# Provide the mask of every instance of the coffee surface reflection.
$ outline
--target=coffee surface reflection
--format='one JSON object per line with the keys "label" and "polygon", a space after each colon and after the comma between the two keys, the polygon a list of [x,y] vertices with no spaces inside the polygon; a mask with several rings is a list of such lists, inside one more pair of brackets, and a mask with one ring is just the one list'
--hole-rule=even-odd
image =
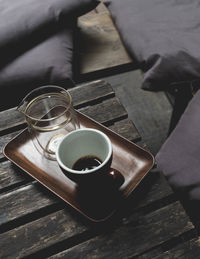
{"label": "coffee surface reflection", "polygon": [[73,170],[84,171],[93,169],[97,167],[101,164],[102,164],[102,163],[101,159],[95,156],[89,155],[82,157],[77,160],[74,164],[72,168]]}

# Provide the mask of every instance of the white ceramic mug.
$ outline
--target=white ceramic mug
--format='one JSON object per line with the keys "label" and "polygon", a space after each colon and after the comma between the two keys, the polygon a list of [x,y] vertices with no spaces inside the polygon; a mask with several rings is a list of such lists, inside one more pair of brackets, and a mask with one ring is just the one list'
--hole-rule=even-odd
{"label": "white ceramic mug", "polygon": [[109,172],[112,160],[112,145],[110,140],[107,135],[100,131],[95,129],[89,128],[85,128],[76,130],[66,135],[61,142],[58,147],[56,154],[56,158],[60,167],[66,176],[72,180],[78,183],[93,183],[94,181],[98,182],[104,176]]}

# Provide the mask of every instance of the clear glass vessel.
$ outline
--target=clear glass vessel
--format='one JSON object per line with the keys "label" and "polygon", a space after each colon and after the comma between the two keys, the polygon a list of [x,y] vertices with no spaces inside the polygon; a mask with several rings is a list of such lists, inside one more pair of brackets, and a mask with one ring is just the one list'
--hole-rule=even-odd
{"label": "clear glass vessel", "polygon": [[27,123],[29,131],[31,135],[34,144],[38,151],[42,153],[46,158],[54,160],[56,159],[55,154],[58,145],[64,136],[68,133],[79,128],[80,127],[76,112],[72,105],[72,100],[71,96],[68,91],[63,88],[56,86],[52,85],[48,85],[37,88],[26,95],[22,101],[16,109],[23,114]]}

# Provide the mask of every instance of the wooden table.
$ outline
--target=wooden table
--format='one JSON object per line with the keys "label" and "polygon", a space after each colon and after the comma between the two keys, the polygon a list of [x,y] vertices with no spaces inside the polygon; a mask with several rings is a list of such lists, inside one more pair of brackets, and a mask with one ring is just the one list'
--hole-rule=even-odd
{"label": "wooden table", "polygon": [[[121,203],[117,211],[108,221],[97,223],[91,222],[41,185],[30,177],[18,167],[14,165],[2,155],[2,147],[25,126],[24,119],[16,112],[14,108],[0,112],[0,189],[1,193],[0,200],[0,258],[68,258],[137,258],[198,258],[200,250],[199,242],[194,227],[174,194],[162,175],[155,171],[151,171],[129,197]],[[111,86],[102,80],[80,85],[70,90],[74,102],[74,106],[85,114],[102,123],[118,133],[140,145],[141,138],[133,123],[129,119],[126,111],[117,98]]]}

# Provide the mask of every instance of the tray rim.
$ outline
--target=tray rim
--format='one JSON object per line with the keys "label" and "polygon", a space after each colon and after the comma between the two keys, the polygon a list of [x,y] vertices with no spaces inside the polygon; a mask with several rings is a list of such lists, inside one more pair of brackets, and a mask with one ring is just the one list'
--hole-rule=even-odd
{"label": "tray rim", "polygon": [[[22,166],[10,157],[6,152],[6,148],[8,148],[9,144],[21,135],[26,131],[28,131],[27,127],[21,131],[15,136],[7,143],[4,146],[2,150],[3,155],[9,160],[21,169],[30,176],[56,195],[56,196],[60,198],[70,206],[90,220],[94,222],[100,222],[105,221],[113,215],[117,209],[117,207],[112,210],[107,216],[101,219],[96,219],[92,217],[89,216],[80,209],[67,200],[50,187],[43,182]],[[148,154],[151,159],[151,166],[150,164],[148,170],[146,170],[144,174],[133,188],[130,187],[129,189],[123,197],[123,199],[125,199],[129,197],[129,196],[132,192],[139,184],[142,180],[153,167],[155,163],[155,157],[147,150],[133,142],[124,137],[117,133],[100,123],[96,121],[95,120],[79,111],[75,110],[80,116],[85,117],[90,121],[91,121],[98,126],[110,132],[116,136],[118,138],[122,138],[125,142],[129,142],[129,144],[134,145],[139,149],[143,150],[146,154]]]}

